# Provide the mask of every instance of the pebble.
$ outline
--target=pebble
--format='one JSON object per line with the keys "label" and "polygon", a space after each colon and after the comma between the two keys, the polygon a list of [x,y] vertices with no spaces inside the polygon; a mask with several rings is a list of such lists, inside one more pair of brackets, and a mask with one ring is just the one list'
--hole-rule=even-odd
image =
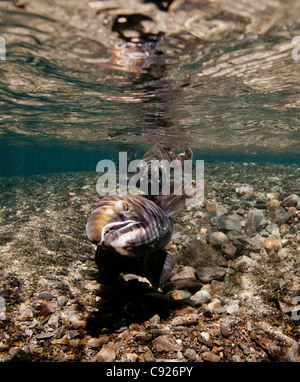
{"label": "pebble", "polygon": [[238,355],[232,355],[232,359],[231,357],[232,362],[241,362],[241,357]]}
{"label": "pebble", "polygon": [[36,298],[36,300],[43,300],[45,299],[50,301],[51,299],[52,301],[52,295],[50,291],[46,290],[42,291],[41,291]]}
{"label": "pebble", "polygon": [[244,271],[248,269],[253,263],[253,261],[250,257],[243,255],[235,260],[233,265],[235,270],[238,271]]}
{"label": "pebble", "polygon": [[59,339],[63,337],[64,336],[66,332],[66,328],[64,326],[60,326],[56,332],[55,334],[55,338]]}
{"label": "pebble", "polygon": [[59,324],[59,316],[56,314],[52,314],[50,317],[50,318],[47,323],[48,326],[55,329],[56,328],[58,328]]}
{"label": "pebble", "polygon": [[204,360],[204,361],[211,362],[219,362],[220,360],[220,356],[215,354],[211,352],[204,352],[203,354],[202,352],[202,356]]}
{"label": "pebble", "polygon": [[289,230],[289,225],[285,224],[281,225],[278,229],[278,225],[277,227],[277,231],[278,230],[275,235],[274,232],[268,232],[271,233],[271,235],[276,237],[278,238],[280,237],[279,233],[284,233]]}
{"label": "pebble", "polygon": [[157,314],[156,314],[150,318],[149,321],[150,323],[154,324],[158,324],[160,321],[160,316]]}
{"label": "pebble", "polygon": [[60,345],[69,345],[70,341],[69,342],[69,337],[66,333],[64,336],[56,340],[55,343],[59,344]]}
{"label": "pebble", "polygon": [[248,345],[242,342],[238,342],[238,345],[241,350],[242,350],[245,355],[249,355],[250,353],[250,351]]}
{"label": "pebble", "polygon": [[213,211],[217,211],[218,209],[218,203],[214,201],[207,201],[206,206],[206,210],[209,212]]}
{"label": "pebble", "polygon": [[211,282],[211,286],[210,295],[214,295],[216,292],[225,290],[226,288],[226,284],[224,282],[216,280],[212,280]]}
{"label": "pebble", "polygon": [[48,286],[48,282],[45,278],[41,276],[39,279],[37,284],[43,287],[47,287]]}
{"label": "pebble", "polygon": [[172,276],[170,280],[173,282],[176,281],[180,280],[193,279],[193,280],[196,279],[195,273],[195,269],[193,267],[189,266],[184,266],[182,270],[174,275],[175,276]]}
{"label": "pebble", "polygon": [[175,326],[186,326],[196,324],[198,321],[199,316],[195,313],[190,313],[192,314],[187,314],[182,316],[178,316],[173,319],[172,321],[172,325]]}
{"label": "pebble", "polygon": [[201,290],[197,292],[192,296],[190,298],[196,305],[200,305],[209,301],[210,301],[211,297],[208,291],[206,290]]}
{"label": "pebble", "polygon": [[221,300],[218,298],[214,298],[211,300],[212,301],[208,303],[206,307],[207,309],[208,310],[212,312],[219,308],[221,305]]}
{"label": "pebble", "polygon": [[207,233],[207,228],[203,227],[200,229],[200,234],[202,235],[206,235]]}
{"label": "pebble", "polygon": [[66,320],[67,321],[71,324],[72,328],[76,329],[83,328],[86,326],[86,321],[81,319],[77,316],[77,313],[73,311],[69,311],[67,315]]}
{"label": "pebble", "polygon": [[267,204],[267,207],[280,207],[281,203],[280,201],[276,199],[274,199],[270,200]]}
{"label": "pebble", "polygon": [[171,342],[167,336],[166,335],[162,335],[156,338],[152,341],[153,345],[157,352],[163,352],[178,351],[182,349],[182,345],[180,344]]}
{"label": "pebble", "polygon": [[76,329],[83,328],[86,326],[86,322],[85,320],[73,319],[71,322],[71,324],[72,328]]}
{"label": "pebble", "polygon": [[222,336],[226,338],[230,336],[230,330],[228,326],[229,325],[227,325],[223,323],[220,324],[220,329]]}
{"label": "pebble", "polygon": [[174,282],[169,282],[163,285],[163,290],[165,293],[174,290],[185,290],[193,294],[200,290],[203,284],[198,280],[188,279],[184,279],[186,280],[178,280]]}
{"label": "pebble", "polygon": [[99,288],[99,284],[96,282],[92,283],[90,282],[86,284],[85,283],[85,288],[90,291],[93,292],[98,290]]}
{"label": "pebble", "polygon": [[300,199],[298,195],[297,195],[294,194],[289,196],[282,201],[282,206],[285,207],[296,207],[298,204],[300,200]]}
{"label": "pebble", "polygon": [[197,355],[196,351],[194,349],[188,348],[186,350],[185,348],[184,354],[183,352],[184,357],[191,361],[194,361],[196,359]]}
{"label": "pebble", "polygon": [[265,249],[269,252],[277,252],[282,248],[281,244],[278,240],[273,237],[270,237],[265,240],[264,245]]}
{"label": "pebble", "polygon": [[267,221],[265,217],[265,212],[262,210],[257,209],[253,209],[248,211],[247,218],[245,225],[245,230],[248,236],[251,237],[255,236],[257,232],[258,232],[267,225]]}
{"label": "pebble", "polygon": [[215,266],[215,260],[218,255],[218,251],[210,245],[205,242],[201,240],[193,240],[190,245],[185,256],[185,261],[188,261],[190,266],[195,267],[193,268],[199,267]]}
{"label": "pebble", "polygon": [[108,342],[109,338],[107,335],[103,335],[98,338],[90,338],[88,341],[88,346],[92,347],[93,348],[98,348],[102,346]]}
{"label": "pebble", "polygon": [[144,354],[144,358],[145,362],[155,362],[156,360],[156,359],[153,354],[151,350],[148,347]]}
{"label": "pebble", "polygon": [[279,195],[279,193],[272,193],[270,192],[266,194],[266,197],[271,200],[273,199],[277,199]]}
{"label": "pebble", "polygon": [[216,219],[216,223],[219,230],[232,231],[240,231],[242,227],[241,222],[241,221],[237,216],[233,215],[223,215],[225,216],[221,216]]}
{"label": "pebble", "polygon": [[40,311],[37,317],[46,316],[56,311],[51,301],[44,299],[42,302]]}
{"label": "pebble", "polygon": [[226,274],[226,269],[221,267],[216,266],[214,267],[208,267],[196,268],[196,273],[199,280],[204,283],[207,283],[213,280],[218,280],[223,279]]}
{"label": "pebble", "polygon": [[210,336],[209,333],[205,332],[202,332],[200,333],[203,339],[207,342],[210,340]]}
{"label": "pebble", "polygon": [[245,361],[248,362],[257,362],[257,360],[255,354],[251,354],[247,356]]}
{"label": "pebble", "polygon": [[218,217],[228,214],[228,209],[222,206],[221,207],[220,206],[216,212],[217,217]]}
{"label": "pebble", "polygon": [[103,345],[102,349],[96,354],[95,359],[96,362],[112,362],[115,360],[117,353],[117,345],[113,342],[108,342],[107,344]]}
{"label": "pebble", "polygon": [[241,186],[236,188],[235,191],[238,195],[253,194],[254,192],[254,188],[250,185],[243,185]]}
{"label": "pebble", "polygon": [[192,295],[191,293],[185,290],[175,290],[167,293],[167,296],[170,295],[172,299],[176,300],[187,299],[191,297]]}
{"label": "pebble", "polygon": [[55,335],[54,334],[53,332],[45,332],[47,333],[42,333],[38,334],[35,338],[38,340],[43,340],[51,338]]}
{"label": "pebble", "polygon": [[229,304],[225,309],[228,314],[233,314],[238,312],[239,310],[239,306],[238,301],[232,300],[229,303]]}
{"label": "pebble", "polygon": [[247,236],[247,235],[240,232],[231,232],[227,233],[227,235],[228,240],[238,249],[236,250],[250,250],[252,251],[259,250],[263,247],[264,243],[260,235],[257,234],[255,237],[251,238]]}
{"label": "pebble", "polygon": [[231,242],[224,242],[221,247],[222,252],[225,258],[229,260],[230,259],[234,259],[237,249]]}
{"label": "pebble", "polygon": [[136,334],[134,338],[136,342],[140,343],[141,344],[147,344],[152,338],[153,337],[152,334],[145,331],[140,331],[140,332]]}
{"label": "pebble", "polygon": [[268,233],[277,238],[280,238],[280,231],[278,225],[274,223],[269,224],[266,228],[265,228]]}
{"label": "pebble", "polygon": [[274,206],[269,208],[267,214],[267,218],[273,223],[275,223],[279,225],[279,226],[285,223],[292,217],[292,213],[288,212],[282,206],[278,207]]}
{"label": "pebble", "polygon": [[31,307],[25,306],[22,307],[22,304],[20,310],[21,312],[19,316],[19,320],[23,321],[27,321],[32,319],[33,317],[33,312]]}
{"label": "pebble", "polygon": [[278,253],[278,258],[281,260],[279,261],[283,261],[286,257],[288,257],[290,253],[290,250],[287,248],[283,248],[279,250]]}
{"label": "pebble", "polygon": [[59,306],[61,306],[61,307],[65,305],[67,301],[67,298],[64,296],[58,296],[57,301]]}
{"label": "pebble", "polygon": [[138,355],[133,353],[125,353],[125,362],[136,362],[138,358]]}
{"label": "pebble", "polygon": [[209,241],[211,245],[216,246],[220,246],[226,242],[228,241],[227,236],[222,232],[213,232],[209,237]]}

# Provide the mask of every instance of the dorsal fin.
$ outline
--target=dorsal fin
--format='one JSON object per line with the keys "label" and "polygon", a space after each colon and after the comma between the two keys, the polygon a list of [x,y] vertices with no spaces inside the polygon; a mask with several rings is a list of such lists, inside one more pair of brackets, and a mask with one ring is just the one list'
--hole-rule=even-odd
{"label": "dorsal fin", "polygon": [[[177,168],[179,167],[183,170],[185,160],[192,160],[193,154],[192,150],[188,148],[185,152],[177,155],[174,150],[168,147],[165,147],[159,144],[154,144],[144,155],[142,159],[145,165],[151,170],[155,169],[155,173],[148,174],[148,193],[151,188],[151,182],[154,180],[158,180],[159,184],[159,195],[151,195],[145,196],[160,206],[166,213],[169,217],[173,215],[186,205],[186,200],[194,197],[196,192],[194,185],[187,186],[182,182],[181,192],[179,195],[174,192],[175,187],[173,181],[170,186],[169,192],[164,192],[162,177],[163,172],[161,168],[156,166],[150,167],[151,161],[166,161],[170,163],[172,162],[176,164]],[[171,167],[171,173],[173,170]]]}
{"label": "dorsal fin", "polygon": [[162,193],[154,198],[154,202],[162,208],[168,217],[170,217],[177,213],[178,211],[186,206],[188,200],[194,198],[196,194],[196,189],[194,185],[185,186],[182,182],[182,193],[179,195],[174,194],[174,186],[172,183],[170,187],[171,191],[169,195]]}

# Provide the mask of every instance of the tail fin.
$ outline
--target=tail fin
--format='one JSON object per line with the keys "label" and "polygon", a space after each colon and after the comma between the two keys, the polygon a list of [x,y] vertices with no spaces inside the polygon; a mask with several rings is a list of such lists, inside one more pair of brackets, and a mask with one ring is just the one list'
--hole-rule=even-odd
{"label": "tail fin", "polygon": [[159,144],[156,144],[150,148],[144,155],[142,159],[142,160],[146,162],[150,162],[152,160],[166,160],[170,162],[174,160],[179,160],[182,164],[184,160],[188,160],[192,159],[193,155],[193,151],[189,148],[185,150],[185,152],[178,155],[176,155],[175,150],[167,147],[164,147]]}

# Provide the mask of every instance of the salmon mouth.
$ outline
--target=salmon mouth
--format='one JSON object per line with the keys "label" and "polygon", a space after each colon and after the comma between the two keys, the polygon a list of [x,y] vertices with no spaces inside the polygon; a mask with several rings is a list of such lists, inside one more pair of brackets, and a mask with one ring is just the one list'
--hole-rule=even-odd
{"label": "salmon mouth", "polygon": [[103,245],[105,238],[108,234],[114,231],[121,231],[133,225],[137,224],[137,222],[133,220],[125,220],[127,221],[119,222],[114,222],[106,224],[102,229],[101,236],[101,240],[98,245]]}

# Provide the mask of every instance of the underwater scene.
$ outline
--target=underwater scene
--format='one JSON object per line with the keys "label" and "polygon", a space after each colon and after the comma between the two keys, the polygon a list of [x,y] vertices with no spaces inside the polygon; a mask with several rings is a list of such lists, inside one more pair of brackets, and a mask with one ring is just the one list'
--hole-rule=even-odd
{"label": "underwater scene", "polygon": [[[183,363],[300,362],[300,326],[300,0],[295,0],[38,0],[9,0],[0,2],[0,362],[81,362],[148,363],[173,361]],[[170,372],[189,376],[191,369],[183,367]]]}

